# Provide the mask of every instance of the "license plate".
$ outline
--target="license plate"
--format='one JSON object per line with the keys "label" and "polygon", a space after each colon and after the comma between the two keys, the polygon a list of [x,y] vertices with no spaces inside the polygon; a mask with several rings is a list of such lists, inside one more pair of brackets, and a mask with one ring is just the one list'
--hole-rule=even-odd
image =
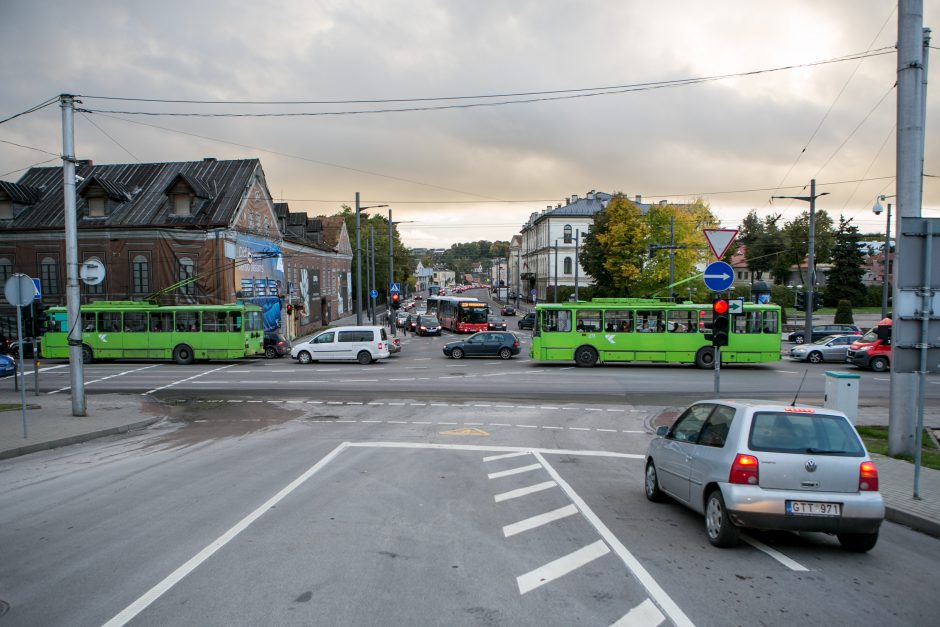
{"label": "license plate", "polygon": [[827,516],[841,516],[841,503],[835,503],[798,501],[792,501],[788,500],[786,503],[786,513],[789,515],[804,515]]}

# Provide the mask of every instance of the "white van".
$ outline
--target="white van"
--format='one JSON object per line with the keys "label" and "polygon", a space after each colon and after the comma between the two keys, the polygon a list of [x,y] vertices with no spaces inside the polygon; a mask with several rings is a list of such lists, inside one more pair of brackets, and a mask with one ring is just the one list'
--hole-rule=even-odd
{"label": "white van", "polygon": [[341,360],[356,360],[361,364],[366,365],[380,359],[389,357],[389,340],[385,328],[378,326],[342,326],[323,330],[304,342],[295,343],[291,351],[291,357],[304,364],[314,361]]}

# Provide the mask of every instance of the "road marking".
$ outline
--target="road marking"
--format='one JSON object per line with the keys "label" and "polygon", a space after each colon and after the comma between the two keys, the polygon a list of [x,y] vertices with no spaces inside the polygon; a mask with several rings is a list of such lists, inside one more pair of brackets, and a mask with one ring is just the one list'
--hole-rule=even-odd
{"label": "road marking", "polygon": [[590,431],[590,428],[576,427],[566,427],[570,430],[585,431]]}
{"label": "road marking", "polygon": [[511,405],[495,405],[494,408],[507,408],[511,409],[515,407]]}
{"label": "road marking", "polygon": [[873,377],[874,380],[879,381],[890,381],[890,378],[887,378]]}
{"label": "road marking", "polygon": [[189,574],[232,540],[266,512],[270,510],[330,462],[350,445],[342,443],[284,488],[244,518],[128,606],[104,625],[104,627],[117,627],[125,625]]}
{"label": "road marking", "polygon": [[144,392],[142,395],[148,395],[186,382],[216,372],[230,368],[234,366],[234,364],[230,364],[230,365],[219,367],[175,382],[167,385]]}
{"label": "road marking", "polygon": [[420,406],[422,407],[427,405],[427,403],[409,403],[410,406]]}
{"label": "road marking", "polygon": [[[88,385],[132,373],[156,367],[163,364],[156,364],[153,365],[121,372],[94,380],[85,382],[84,385]],[[67,386],[56,390],[48,392],[49,395],[69,390],[72,386]],[[162,387],[157,389],[163,389]],[[148,392],[144,394],[150,394]]]}
{"label": "road marking", "polygon": [[234,403],[239,403],[243,402],[242,400],[238,399],[230,399],[225,402]]}
{"label": "road marking", "polygon": [[354,420],[336,420],[336,422],[341,423],[354,423],[358,421]]}
{"label": "road marking", "polygon": [[578,513],[577,507],[570,504],[561,508],[535,516],[523,520],[503,527],[504,537],[510,537],[526,531],[534,529],[544,525]]}
{"label": "road marking", "polygon": [[438,422],[437,425],[456,425],[460,423],[454,422]]}
{"label": "road marking", "polygon": [[527,455],[530,453],[527,451],[520,451],[518,452],[510,453],[492,456],[484,457],[482,461],[487,462]]}
{"label": "road marking", "polygon": [[[677,627],[695,627],[692,622],[642,565],[590,508],[584,501],[543,457],[539,451],[533,451],[533,455],[538,459],[546,470],[569,497],[585,518],[589,521],[637,579],[641,583],[657,605],[661,608]],[[644,457],[637,454],[637,458]]]}
{"label": "road marking", "polygon": [[603,541],[599,540],[589,545],[546,564],[523,575],[517,577],[520,595],[524,594],[554,580],[564,576],[577,569],[609,553],[610,549]]}
{"label": "road marking", "polygon": [[382,402],[378,402],[375,401],[367,403],[370,405],[383,405],[386,403]]}
{"label": "road marking", "polygon": [[500,478],[537,470],[543,468],[539,463],[534,464],[488,474],[488,479],[493,479]]}
{"label": "road marking", "polygon": [[584,411],[603,411],[602,409],[594,408],[584,408]]}
{"label": "road marking", "polygon": [[539,426],[535,425],[517,424],[516,427],[523,428],[539,428],[537,427]]}
{"label": "road marking", "polygon": [[493,405],[489,404],[474,404],[471,406],[476,407],[490,407]]}
{"label": "road marking", "polygon": [[462,424],[466,425],[477,426],[481,426],[485,423],[479,422],[465,422]]}
{"label": "road marking", "polygon": [[596,428],[595,430],[599,432],[617,432],[617,430],[616,429],[612,429]]}
{"label": "road marking", "polygon": [[649,598],[642,603],[634,608],[610,627],[654,627],[660,625],[666,618]]}
{"label": "road marking", "polygon": [[376,382],[379,380],[375,379],[347,379],[343,380],[339,380],[338,383],[348,383],[369,382]]}
{"label": "road marking", "polygon": [[627,433],[633,433],[637,434],[646,433],[646,431],[642,430],[623,430],[620,432]]}
{"label": "road marking", "polygon": [[428,425],[433,424],[429,421],[412,421],[411,424],[417,424]]}
{"label": "road marking", "polygon": [[803,572],[810,570],[782,553],[768,546],[749,536],[742,534],[741,539],[755,548],[765,553],[791,570]]}
{"label": "road marking", "polygon": [[551,406],[540,406],[539,409],[548,410],[555,410],[559,409],[559,407]]}
{"label": "road marking", "polygon": [[622,412],[625,410],[621,409],[608,409],[605,411],[610,412]]}
{"label": "road marking", "polygon": [[800,372],[796,371],[776,370],[776,369],[772,371],[776,372],[790,374],[801,374]]}
{"label": "road marking", "polygon": [[389,381],[413,381],[416,379],[412,378],[390,378]]}
{"label": "road marking", "polygon": [[447,403],[430,403],[430,406],[441,406],[446,407],[450,405]]}
{"label": "road marking", "polygon": [[542,428],[545,429],[564,429],[564,427],[558,426],[542,425]]}
{"label": "road marking", "polygon": [[346,405],[363,405],[364,403],[360,401],[347,401]]}
{"label": "road marking", "polygon": [[507,427],[512,426],[511,424],[507,423],[489,423],[489,426],[496,426]]}
{"label": "road marking", "polygon": [[552,488],[557,486],[557,482],[552,481],[545,482],[533,485],[498,494],[494,496],[495,502],[500,502],[528,495],[537,492]]}
{"label": "road marking", "polygon": [[383,421],[379,420],[363,420],[360,422],[365,423],[380,423]]}
{"label": "road marking", "polygon": [[401,421],[391,420],[386,421],[391,424],[408,424],[407,421]]}
{"label": "road marking", "polygon": [[330,405],[342,405],[345,403],[341,401],[328,401],[327,404]]}

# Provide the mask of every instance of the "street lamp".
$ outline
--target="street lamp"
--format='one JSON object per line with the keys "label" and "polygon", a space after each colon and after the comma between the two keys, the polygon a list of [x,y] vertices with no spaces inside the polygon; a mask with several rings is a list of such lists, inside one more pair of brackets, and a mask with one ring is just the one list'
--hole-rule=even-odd
{"label": "street lamp", "polygon": [[361,229],[360,214],[362,210],[376,208],[386,207],[389,205],[385,204],[364,207],[360,207],[360,195],[357,191],[355,195],[356,227],[356,279],[357,289],[356,312],[356,318],[358,327],[362,325],[362,284],[361,261]]}
{"label": "street lamp", "polygon": [[[882,319],[887,318],[888,288],[888,275],[890,244],[890,232],[892,203],[887,203],[887,218],[885,236],[885,241],[883,251],[883,266],[882,271],[883,275],[882,304],[881,313]],[[877,215],[882,214],[883,208],[880,202],[890,198],[895,198],[895,195],[888,196],[880,195],[873,206],[872,211]]]}

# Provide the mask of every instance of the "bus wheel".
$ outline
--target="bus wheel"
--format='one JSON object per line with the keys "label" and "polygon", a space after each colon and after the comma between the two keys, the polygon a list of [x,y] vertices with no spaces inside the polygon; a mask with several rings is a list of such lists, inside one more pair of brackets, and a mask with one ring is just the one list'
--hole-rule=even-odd
{"label": "bus wheel", "polygon": [[589,346],[582,346],[577,349],[574,354],[576,365],[580,367],[592,367],[597,363],[598,357],[597,351],[593,348]]}
{"label": "bus wheel", "polygon": [[182,365],[187,365],[192,364],[194,360],[194,356],[192,348],[185,344],[181,344],[174,349],[173,358],[176,363]]}
{"label": "bus wheel", "polygon": [[82,347],[82,360],[83,364],[90,364],[94,362],[94,355],[93,351],[89,345],[83,344]]}
{"label": "bus wheel", "polygon": [[696,353],[695,364],[699,369],[708,369],[714,367],[714,349],[711,347],[703,347]]}

